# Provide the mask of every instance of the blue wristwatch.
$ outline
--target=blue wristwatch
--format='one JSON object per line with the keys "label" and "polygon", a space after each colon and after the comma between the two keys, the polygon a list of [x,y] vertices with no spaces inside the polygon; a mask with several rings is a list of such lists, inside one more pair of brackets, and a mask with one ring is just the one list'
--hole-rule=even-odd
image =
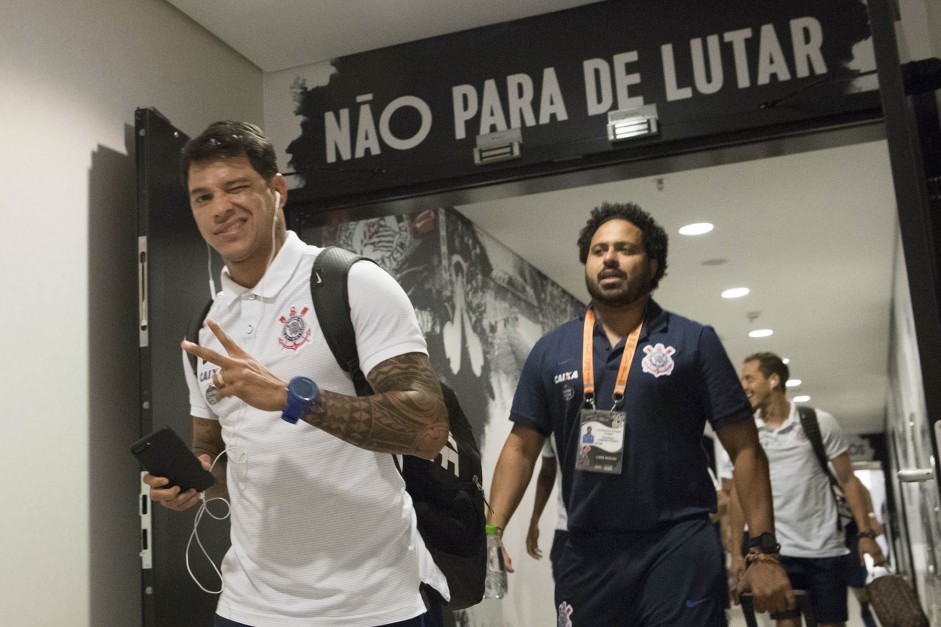
{"label": "blue wristwatch", "polygon": [[319,395],[319,388],[313,380],[307,377],[298,376],[291,379],[287,387],[288,397],[287,403],[282,412],[282,419],[293,424],[295,424],[306,412]]}

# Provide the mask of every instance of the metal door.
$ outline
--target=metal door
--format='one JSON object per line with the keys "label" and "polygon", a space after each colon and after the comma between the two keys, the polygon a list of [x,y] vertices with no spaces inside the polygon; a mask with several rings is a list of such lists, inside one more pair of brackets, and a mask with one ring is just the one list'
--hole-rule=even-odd
{"label": "metal door", "polygon": [[[187,138],[154,109],[138,109],[135,113],[138,209],[140,342],[140,426],[142,435],[163,426],[170,426],[189,443],[192,431],[180,343],[191,321],[210,297],[207,272],[207,247],[198,232],[190,211],[187,195],[178,173],[179,153]],[[149,627],[210,626],[218,596],[202,591],[193,576],[208,590],[218,590],[222,584],[208,561],[202,554],[194,538],[189,551],[190,567],[186,562],[187,545],[193,531],[196,508],[180,513],[158,507],[150,508],[143,485],[140,502],[142,525],[142,624]],[[199,539],[217,565],[229,544],[228,523],[204,516],[199,526]],[[213,262],[214,272],[221,270],[221,262],[216,256]]]}

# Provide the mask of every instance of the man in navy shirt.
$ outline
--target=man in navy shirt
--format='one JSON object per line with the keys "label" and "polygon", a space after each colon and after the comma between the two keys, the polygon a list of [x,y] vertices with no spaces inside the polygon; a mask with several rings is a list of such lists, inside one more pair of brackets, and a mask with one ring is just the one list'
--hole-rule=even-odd
{"label": "man in navy shirt", "polygon": [[[568,513],[569,536],[561,552],[555,595],[559,627],[594,625],[662,625],[699,627],[724,625],[727,594],[723,550],[708,517],[716,508],[716,495],[700,440],[708,420],[735,463],[734,487],[749,508],[746,515],[753,537],[748,569],[736,592],[752,591],[757,612],[795,607],[795,598],[777,556],[767,460],[760,446],[750,408],[734,370],[714,330],[660,308],[650,297],[666,269],[667,234],[639,206],[604,204],[593,211],[577,242],[592,304],[584,315],[548,333],[537,342],[524,365],[511,410],[512,429],[499,458],[491,488],[491,523],[503,528],[519,505],[546,437],[555,437],[562,476],[562,494]],[[587,433],[594,437],[590,447],[583,443]]]}

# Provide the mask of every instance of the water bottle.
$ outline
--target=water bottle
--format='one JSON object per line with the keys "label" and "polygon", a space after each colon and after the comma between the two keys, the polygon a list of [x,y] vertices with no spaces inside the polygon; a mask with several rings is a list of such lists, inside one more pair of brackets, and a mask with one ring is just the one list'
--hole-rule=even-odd
{"label": "water bottle", "polygon": [[503,598],[507,594],[508,584],[507,575],[501,548],[502,542],[498,534],[499,528],[495,525],[487,524],[486,530],[488,557],[485,583],[484,598],[497,599]]}

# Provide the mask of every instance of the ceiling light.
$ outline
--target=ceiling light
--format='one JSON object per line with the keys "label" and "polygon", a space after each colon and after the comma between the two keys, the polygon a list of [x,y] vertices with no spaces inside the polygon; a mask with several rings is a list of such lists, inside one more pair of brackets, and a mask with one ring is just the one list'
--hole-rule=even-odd
{"label": "ceiling light", "polygon": [[793,399],[794,402],[801,403],[807,402],[811,400],[811,397],[808,395],[798,395],[800,396],[795,396]]}
{"label": "ceiling light", "polygon": [[771,336],[773,333],[773,329],[757,329],[749,332],[749,337],[754,338],[762,338]]}
{"label": "ceiling light", "polygon": [[801,385],[802,381],[803,380],[797,379],[792,379],[794,378],[790,379],[786,382],[786,387],[796,387]]}
{"label": "ceiling light", "polygon": [[726,299],[730,299],[739,298],[749,294],[750,291],[749,288],[743,287],[738,287],[725,290],[721,293],[721,297]]}
{"label": "ceiling light", "polygon": [[782,358],[782,362],[785,364],[789,364],[790,363],[790,359],[785,357],[786,358]]}
{"label": "ceiling light", "polygon": [[699,235],[710,232],[714,227],[714,225],[710,223],[696,223],[692,224],[689,224],[680,228],[678,232],[682,235],[689,235],[687,236]]}

